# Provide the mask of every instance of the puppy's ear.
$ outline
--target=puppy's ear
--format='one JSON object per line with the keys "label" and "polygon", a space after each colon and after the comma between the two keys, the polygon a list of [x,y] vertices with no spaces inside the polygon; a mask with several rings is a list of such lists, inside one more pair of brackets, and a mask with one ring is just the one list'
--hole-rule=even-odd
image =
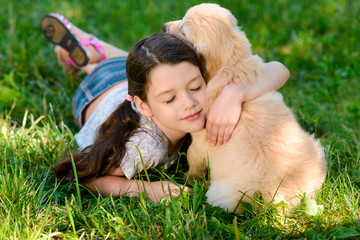
{"label": "puppy's ear", "polygon": [[220,38],[220,36],[216,34],[217,31],[213,23],[206,18],[201,16],[196,17],[196,21],[192,21],[192,23],[188,25],[188,35],[186,36],[189,40],[189,41],[193,43],[194,47],[195,50],[200,54],[207,56],[212,55],[210,54],[211,46],[216,47],[217,47],[218,38]]}
{"label": "puppy's ear", "polygon": [[247,56],[252,54],[251,48],[251,44],[246,36],[245,32],[241,30],[241,28],[237,26],[234,26],[232,33],[232,38],[235,43],[235,47],[237,48],[240,53],[241,56]]}
{"label": "puppy's ear", "polygon": [[246,37],[245,33],[236,25],[237,22],[234,16],[230,15],[226,17],[213,16],[202,19],[199,23],[194,26],[194,30],[192,32],[196,31],[196,40],[194,44],[194,48],[199,52],[204,55],[205,58],[211,57],[214,59],[220,59],[224,60],[227,58],[232,57],[234,53],[234,49],[236,48],[239,55],[245,56],[251,54],[251,47],[250,43]]}
{"label": "puppy's ear", "polygon": [[[211,23],[202,24],[201,27],[203,31],[198,33],[196,41],[194,45],[196,51],[200,53],[207,59],[223,59],[222,55],[229,56],[225,52],[233,48],[232,41],[224,36],[224,26],[216,21],[214,21]],[[227,33],[226,36],[230,36]]]}

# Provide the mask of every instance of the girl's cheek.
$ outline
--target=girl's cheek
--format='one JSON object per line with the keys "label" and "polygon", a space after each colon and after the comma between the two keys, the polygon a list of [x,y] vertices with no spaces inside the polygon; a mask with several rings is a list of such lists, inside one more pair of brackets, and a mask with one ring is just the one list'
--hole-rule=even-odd
{"label": "girl's cheek", "polygon": [[202,94],[202,104],[205,105],[207,101],[206,91],[205,90]]}

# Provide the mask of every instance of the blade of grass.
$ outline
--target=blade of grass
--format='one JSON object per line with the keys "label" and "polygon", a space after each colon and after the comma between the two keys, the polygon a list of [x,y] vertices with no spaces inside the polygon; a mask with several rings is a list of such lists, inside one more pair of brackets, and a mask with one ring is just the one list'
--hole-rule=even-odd
{"label": "blade of grass", "polygon": [[350,201],[347,195],[344,192],[344,197],[346,202],[350,209],[355,219],[355,221],[357,225],[357,226],[360,230],[360,222],[359,217]]}
{"label": "blade of grass", "polygon": [[71,151],[70,155],[72,163],[72,165],[74,173],[75,179],[75,183],[77,195],[77,199],[79,207],[81,207],[81,197],[80,192],[78,179],[77,174],[76,167],[73,156],[73,154]]}

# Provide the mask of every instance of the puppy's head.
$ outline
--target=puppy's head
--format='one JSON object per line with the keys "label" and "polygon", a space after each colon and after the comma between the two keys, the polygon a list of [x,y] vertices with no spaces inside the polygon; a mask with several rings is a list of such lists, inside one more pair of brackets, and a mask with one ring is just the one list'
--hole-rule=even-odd
{"label": "puppy's head", "polygon": [[219,64],[228,64],[235,54],[237,58],[240,58],[251,54],[251,46],[245,34],[237,25],[237,21],[230,11],[215,4],[209,4],[205,3],[203,4],[197,5],[189,9],[182,20],[174,21],[164,24],[163,30],[167,32],[184,38],[194,45],[195,49],[201,54],[202,54],[206,61],[217,59]]}

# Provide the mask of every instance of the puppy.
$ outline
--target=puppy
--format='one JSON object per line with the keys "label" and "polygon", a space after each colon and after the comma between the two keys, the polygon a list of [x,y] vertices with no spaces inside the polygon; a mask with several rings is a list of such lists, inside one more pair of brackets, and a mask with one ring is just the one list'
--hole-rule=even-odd
{"label": "puppy", "polygon": [[[187,157],[189,164],[189,173],[195,177],[201,175],[205,167],[209,167],[210,177],[210,186],[206,194],[208,203],[234,213],[243,213],[244,209],[239,201],[247,202],[253,204],[253,197],[256,193],[260,193],[264,199],[278,203],[282,201],[288,203],[290,210],[300,202],[299,194],[307,194],[313,198],[316,189],[320,188],[324,180],[326,172],[326,163],[322,146],[319,141],[301,129],[289,108],[285,105],[281,94],[277,92],[270,92],[256,99],[243,104],[241,117],[228,142],[219,146],[211,146],[206,139],[206,133],[205,129],[192,134],[193,141],[188,150]],[[215,4],[200,4],[189,9],[182,20],[169,22],[163,26],[163,30],[188,40],[205,60],[207,70],[210,75],[207,87],[208,107],[212,103],[224,86],[232,83],[253,84],[260,75],[262,63],[261,58],[251,53],[251,46],[245,34],[237,25],[237,21],[230,11]]]}

